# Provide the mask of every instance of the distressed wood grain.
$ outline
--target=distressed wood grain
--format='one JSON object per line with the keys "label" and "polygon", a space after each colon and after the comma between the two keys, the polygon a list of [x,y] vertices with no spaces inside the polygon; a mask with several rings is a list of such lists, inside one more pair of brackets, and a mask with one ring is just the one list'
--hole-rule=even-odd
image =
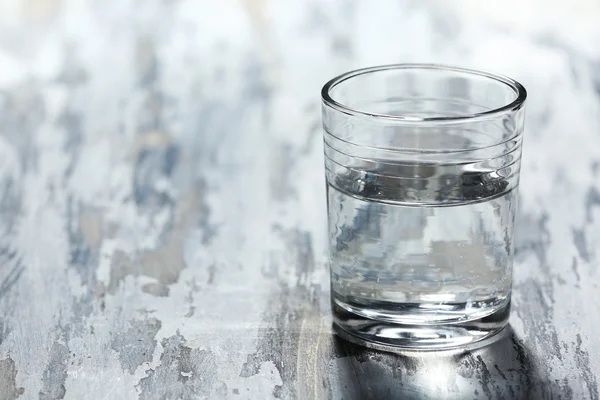
{"label": "distressed wood grain", "polygon": [[[3,0],[0,5],[0,399],[270,399],[381,399],[388,398],[419,399],[597,399],[600,368],[598,281],[600,230],[600,53],[600,5],[592,1],[507,1],[499,5],[477,2],[228,0],[221,2],[181,0],[121,1]],[[396,62],[437,62],[486,69],[510,75],[528,87],[529,98],[521,181],[513,303],[510,328],[492,345],[472,352],[400,356],[362,349],[332,335],[326,262],[325,201],[319,103],[320,86],[328,79],[351,68]]]}

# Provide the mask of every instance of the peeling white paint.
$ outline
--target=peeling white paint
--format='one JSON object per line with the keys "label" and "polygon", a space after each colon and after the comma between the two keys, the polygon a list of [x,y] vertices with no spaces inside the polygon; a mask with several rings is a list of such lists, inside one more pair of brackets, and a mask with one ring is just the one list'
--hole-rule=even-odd
{"label": "peeling white paint", "polygon": [[[25,389],[20,399],[38,398],[41,391],[66,389],[64,398],[128,399],[154,395],[142,389],[161,386],[169,397],[251,399],[282,397],[365,398],[383,393],[454,398],[516,393],[528,397],[561,395],[571,390],[573,398],[596,398],[600,356],[594,317],[600,310],[595,301],[598,252],[594,246],[600,236],[600,205],[587,203],[590,192],[600,190],[599,51],[592,45],[600,30],[595,24],[600,9],[587,0],[580,0],[568,10],[559,2],[525,4],[516,17],[512,1],[501,10],[473,3],[357,2],[227,1],[214,4],[184,0],[173,2],[106,1],[102,3],[49,0],[21,3],[10,0],[0,3],[0,181],[13,180],[14,218],[0,208],[5,236],[0,239],[0,255],[16,254],[0,267],[0,358],[14,361],[14,387]],[[503,72],[523,82],[529,90],[528,118],[522,166],[520,213],[511,326],[515,335],[499,345],[452,359],[398,357],[359,349],[333,339],[329,314],[326,218],[319,103],[319,89],[328,78],[355,67],[409,61],[451,63]],[[122,361],[138,342],[147,353]],[[16,265],[22,271],[13,284],[9,275]],[[152,339],[144,328],[157,330]],[[161,328],[143,322],[158,320]],[[0,204],[10,196],[0,192]]]}

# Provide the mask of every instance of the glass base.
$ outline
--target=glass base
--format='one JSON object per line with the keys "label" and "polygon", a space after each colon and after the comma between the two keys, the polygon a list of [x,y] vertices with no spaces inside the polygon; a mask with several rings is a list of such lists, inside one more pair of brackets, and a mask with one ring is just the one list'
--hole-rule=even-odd
{"label": "glass base", "polygon": [[412,325],[372,319],[350,312],[332,301],[332,306],[334,322],[334,329],[340,337],[351,342],[379,350],[394,352],[410,350],[416,351],[470,349],[486,345],[490,339],[507,325],[510,312],[510,299],[507,304],[492,313],[477,319],[452,323]]}

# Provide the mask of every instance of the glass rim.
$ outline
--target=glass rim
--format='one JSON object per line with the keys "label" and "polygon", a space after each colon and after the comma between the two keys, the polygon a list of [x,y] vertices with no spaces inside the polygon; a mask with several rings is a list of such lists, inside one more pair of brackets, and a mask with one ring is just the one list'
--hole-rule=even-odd
{"label": "glass rim", "polygon": [[[402,63],[368,67],[350,71],[337,76],[330,80],[322,87],[321,94],[322,102],[329,107],[344,114],[404,124],[439,123],[463,123],[492,118],[515,112],[522,108],[527,97],[527,92],[523,85],[515,80],[505,76],[480,70],[438,64]],[[384,71],[401,69],[431,70],[456,72],[468,75],[483,77],[503,84],[515,92],[516,97],[512,102],[493,109],[477,113],[454,116],[420,117],[405,115],[395,115],[376,113],[365,111],[348,106],[337,101],[330,94],[331,90],[341,83],[358,76]]]}

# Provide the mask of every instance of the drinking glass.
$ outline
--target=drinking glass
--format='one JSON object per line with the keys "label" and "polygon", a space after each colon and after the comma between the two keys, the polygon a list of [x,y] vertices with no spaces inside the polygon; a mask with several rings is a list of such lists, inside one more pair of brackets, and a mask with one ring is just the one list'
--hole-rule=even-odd
{"label": "drinking glass", "polygon": [[322,109],[328,214],[332,309],[336,332],[344,338],[367,346],[385,349],[443,349],[467,346],[499,332],[508,322],[511,294],[513,255],[513,233],[524,123],[525,87],[510,78],[486,72],[446,66],[419,64],[400,64],[355,70],[332,79],[322,88]]}

